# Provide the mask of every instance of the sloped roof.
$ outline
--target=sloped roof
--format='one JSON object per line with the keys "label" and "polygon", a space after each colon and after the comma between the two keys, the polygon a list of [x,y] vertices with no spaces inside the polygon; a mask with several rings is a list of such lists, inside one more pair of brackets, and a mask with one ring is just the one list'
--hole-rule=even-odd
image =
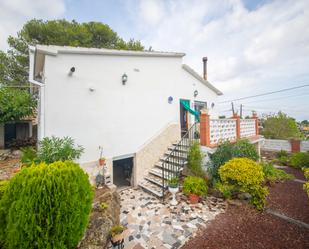
{"label": "sloped roof", "polygon": [[223,93],[215,87],[208,81],[203,79],[199,74],[190,67],[188,65],[184,64],[182,66],[184,70],[190,74],[195,78],[205,85],[210,89],[216,93],[218,95],[223,95]]}
{"label": "sloped roof", "polygon": [[35,48],[39,52],[41,52],[45,54],[56,55],[59,53],[76,54],[95,54],[100,55],[100,54],[104,55],[135,56],[140,56],[163,57],[181,57],[185,56],[185,53],[172,52],[150,51],[141,51],[119,50],[113,49],[99,48],[95,48],[75,47],[65,46],[45,45],[36,45],[36,47],[29,47],[33,52]]}

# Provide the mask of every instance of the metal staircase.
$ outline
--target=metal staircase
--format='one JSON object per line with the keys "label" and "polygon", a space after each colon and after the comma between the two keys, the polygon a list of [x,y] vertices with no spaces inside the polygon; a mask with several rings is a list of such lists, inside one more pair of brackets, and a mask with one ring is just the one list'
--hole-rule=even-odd
{"label": "metal staircase", "polygon": [[176,143],[171,146],[154,166],[148,173],[148,174],[139,185],[143,190],[152,194],[159,198],[164,199],[167,191],[168,186],[168,182],[171,178],[180,176],[183,170],[187,163],[188,152],[191,145],[194,141],[199,141],[199,134],[198,123],[194,123],[182,137],[180,141]]}

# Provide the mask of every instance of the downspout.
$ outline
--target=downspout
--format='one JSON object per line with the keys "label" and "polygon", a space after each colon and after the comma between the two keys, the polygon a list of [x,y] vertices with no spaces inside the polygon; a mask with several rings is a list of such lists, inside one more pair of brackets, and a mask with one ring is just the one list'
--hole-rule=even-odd
{"label": "downspout", "polygon": [[38,135],[38,140],[41,140],[45,135],[45,84],[42,83],[35,80],[34,79],[35,64],[36,58],[36,47],[30,46],[29,47],[29,53],[34,52],[33,60],[32,65],[32,72],[29,72],[29,82],[32,84],[39,86],[39,93],[38,110],[39,114],[38,121],[39,134]]}

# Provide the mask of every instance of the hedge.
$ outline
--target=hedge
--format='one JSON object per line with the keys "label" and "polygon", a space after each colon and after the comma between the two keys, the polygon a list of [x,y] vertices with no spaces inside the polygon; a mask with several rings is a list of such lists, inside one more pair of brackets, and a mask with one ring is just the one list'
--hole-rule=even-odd
{"label": "hedge", "polygon": [[93,197],[93,191],[88,179],[87,175],[76,163],[69,161],[62,162],[58,161],[48,165],[44,163],[23,169],[12,178],[0,202],[0,241],[9,249],[26,249],[30,248],[37,249],[71,249],[75,248],[82,237],[87,226]]}

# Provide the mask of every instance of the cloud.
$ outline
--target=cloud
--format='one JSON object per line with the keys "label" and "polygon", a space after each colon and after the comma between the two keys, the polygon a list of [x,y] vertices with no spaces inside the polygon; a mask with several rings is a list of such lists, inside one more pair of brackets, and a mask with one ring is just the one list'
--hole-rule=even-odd
{"label": "cloud", "polygon": [[4,50],[8,48],[7,39],[9,35],[15,35],[22,27],[25,22],[33,18],[40,18],[44,19],[61,17],[65,11],[65,5],[64,0],[52,0],[54,1],[46,0],[1,0],[0,3],[0,49]]}
{"label": "cloud", "polygon": [[[148,46],[150,45],[156,50],[183,51],[188,53],[184,60],[202,74],[202,56],[208,56],[208,70],[209,80],[223,91],[226,99],[250,95],[257,92],[264,92],[299,85],[305,81],[309,82],[309,11],[309,1],[305,0],[294,1],[290,0],[283,1],[279,0],[263,2],[252,9],[247,9],[241,0],[210,1],[200,0],[186,0],[182,1],[166,0],[151,1],[151,7],[144,9],[145,0],[140,0],[137,8],[141,13],[132,17],[143,34],[142,42]],[[306,116],[306,100],[299,100],[299,112],[303,111]],[[273,105],[274,109],[286,107],[280,102],[279,106]],[[289,110],[288,104],[285,109]],[[158,10],[163,13],[159,15]],[[309,89],[304,89],[309,93]]]}

